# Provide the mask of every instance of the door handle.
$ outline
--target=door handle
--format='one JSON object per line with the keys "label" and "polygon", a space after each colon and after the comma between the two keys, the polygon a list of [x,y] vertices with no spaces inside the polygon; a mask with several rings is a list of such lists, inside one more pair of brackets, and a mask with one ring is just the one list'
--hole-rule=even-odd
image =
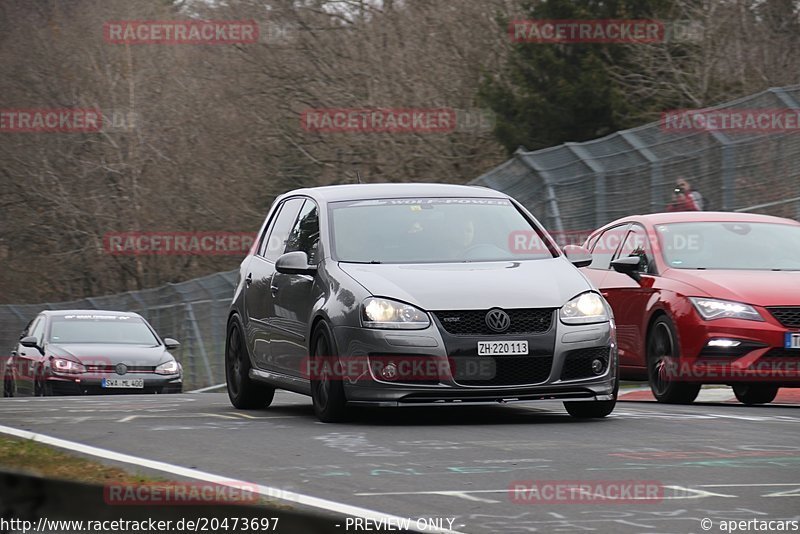
{"label": "door handle", "polygon": [[249,273],[245,279],[245,282],[248,287],[251,285],[252,281],[252,273]]}
{"label": "door handle", "polygon": [[273,296],[277,294],[279,290],[279,287],[272,285],[270,285],[270,290]]}

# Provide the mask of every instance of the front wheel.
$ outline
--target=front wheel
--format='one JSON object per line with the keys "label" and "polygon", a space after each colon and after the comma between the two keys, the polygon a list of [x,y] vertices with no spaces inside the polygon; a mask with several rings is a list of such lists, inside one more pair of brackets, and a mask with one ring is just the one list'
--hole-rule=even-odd
{"label": "front wheel", "polygon": [[662,316],[657,319],[652,326],[648,335],[647,348],[647,364],[649,384],[652,392],[658,402],[677,404],[690,404],[696,399],[702,385],[698,383],[689,383],[677,381],[675,376],[680,358],[680,354],[674,327],[667,317]]}
{"label": "front wheel", "polygon": [[321,322],[317,325],[312,336],[312,351],[311,355],[314,361],[314,371],[311,377],[311,393],[314,410],[319,420],[326,423],[332,423],[344,421],[346,414],[346,399],[342,379],[342,373],[335,372],[339,365],[338,357],[330,330],[325,323]]}
{"label": "front wheel", "polygon": [[772,402],[777,395],[779,387],[762,384],[738,384],[733,386],[733,390],[736,397],[740,402],[746,405],[751,405],[766,404]]}
{"label": "front wheel", "polygon": [[248,376],[251,366],[244,340],[238,322],[232,321],[229,327],[226,346],[225,361],[226,381],[228,394],[232,405],[239,409],[249,409],[266,408],[271,404],[274,397],[275,389],[269,386],[256,383]]}

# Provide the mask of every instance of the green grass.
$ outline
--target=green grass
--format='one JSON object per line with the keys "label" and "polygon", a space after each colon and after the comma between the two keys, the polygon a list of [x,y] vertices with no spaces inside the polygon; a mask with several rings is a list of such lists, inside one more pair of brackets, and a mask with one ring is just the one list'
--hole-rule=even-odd
{"label": "green grass", "polygon": [[131,473],[120,468],[106,465],[99,462],[66,453],[54,448],[28,440],[5,437],[0,437],[0,468],[13,471],[46,477],[87,483],[104,484],[116,482],[121,483],[139,483],[160,481],[164,480],[148,476]]}

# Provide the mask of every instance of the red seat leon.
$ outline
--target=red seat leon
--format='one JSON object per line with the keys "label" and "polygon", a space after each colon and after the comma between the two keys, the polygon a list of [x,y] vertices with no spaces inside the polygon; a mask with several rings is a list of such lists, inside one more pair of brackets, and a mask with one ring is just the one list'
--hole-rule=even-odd
{"label": "red seat leon", "polygon": [[593,254],[593,263],[582,270],[601,291],[613,309],[617,328],[621,379],[647,379],[658,402],[689,403],[695,399],[702,384],[731,384],[738,399],[745,404],[771,403],[780,387],[800,387],[800,222],[763,215],[715,212],[680,212],[627,217],[611,223],[591,234],[585,245]]}

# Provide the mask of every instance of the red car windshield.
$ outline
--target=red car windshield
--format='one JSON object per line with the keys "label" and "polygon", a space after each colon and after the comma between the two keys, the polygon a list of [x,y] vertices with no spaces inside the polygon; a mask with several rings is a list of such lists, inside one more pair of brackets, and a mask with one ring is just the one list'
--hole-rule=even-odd
{"label": "red car windshield", "polygon": [[788,270],[800,270],[800,226],[787,224],[736,222],[694,222],[656,225],[660,247],[664,260],[670,268],[685,269]]}
{"label": "red car windshield", "polygon": [[64,316],[53,316],[49,341],[55,343],[63,344],[68,343],[87,343],[126,344],[155,346],[159,343],[156,337],[141,318],[132,316],[90,315],[68,315]]}

